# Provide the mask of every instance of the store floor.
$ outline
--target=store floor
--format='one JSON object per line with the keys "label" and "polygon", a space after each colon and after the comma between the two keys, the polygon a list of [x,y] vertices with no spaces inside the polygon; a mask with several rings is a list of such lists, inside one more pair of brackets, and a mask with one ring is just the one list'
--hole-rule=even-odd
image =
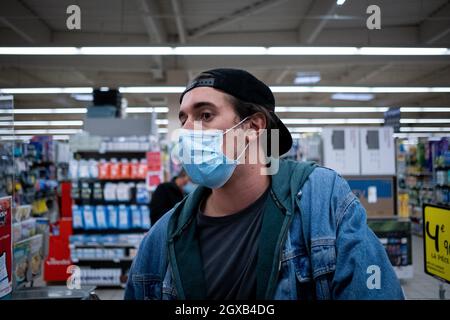
{"label": "store floor", "polygon": [[[425,274],[423,268],[423,239],[417,236],[413,236],[413,253],[414,275],[414,279],[402,280],[401,282],[407,299],[439,299],[439,281]],[[100,299],[111,300],[118,300],[123,299],[124,289],[97,289],[96,292]],[[446,284],[444,286],[446,293],[446,299],[450,299],[450,285]]]}

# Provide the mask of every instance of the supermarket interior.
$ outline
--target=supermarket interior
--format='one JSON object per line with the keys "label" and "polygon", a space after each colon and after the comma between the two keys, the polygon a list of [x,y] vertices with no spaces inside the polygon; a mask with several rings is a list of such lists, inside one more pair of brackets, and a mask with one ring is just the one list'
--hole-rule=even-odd
{"label": "supermarket interior", "polygon": [[[162,215],[193,191],[187,187],[202,185],[175,154],[181,140],[174,133],[183,126],[180,97],[190,83],[189,100],[204,89],[233,94],[219,86],[219,76],[211,83],[199,83],[196,77],[204,71],[217,68],[245,69],[266,85],[275,97],[274,112],[291,134],[292,146],[279,158],[299,162],[311,161],[335,171],[346,180],[353,194],[365,210],[368,225],[380,242],[408,301],[450,299],[450,4],[448,0],[378,0],[374,1],[334,0],[254,0],[242,1],[170,0],[78,0],[1,0],[0,5],[0,300],[55,299],[123,300],[131,269],[144,237]],[[242,80],[242,99],[259,94],[246,89],[246,81]],[[296,272],[300,285],[313,279]],[[338,240],[348,236],[339,234],[336,244],[337,256],[342,255]],[[158,260],[158,253],[147,252],[148,258]],[[169,290],[164,279],[162,291]],[[241,193],[234,192],[237,203]]]}

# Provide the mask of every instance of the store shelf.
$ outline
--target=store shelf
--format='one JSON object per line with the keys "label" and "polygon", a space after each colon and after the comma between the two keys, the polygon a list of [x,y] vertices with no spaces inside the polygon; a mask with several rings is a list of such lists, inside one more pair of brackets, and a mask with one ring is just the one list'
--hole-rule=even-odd
{"label": "store shelf", "polygon": [[80,205],[89,205],[93,206],[98,205],[105,205],[103,206],[112,205],[150,205],[147,203],[139,203],[135,200],[125,201],[107,201],[101,200],[103,201],[97,200],[85,200],[78,199],[74,200],[75,204]]}
{"label": "store shelf", "polygon": [[78,178],[78,180],[75,180],[74,178],[73,182],[86,182],[88,183],[101,182],[142,182],[146,180],[145,178],[128,178],[112,179],[108,179],[90,178]]}
{"label": "store shelf", "polygon": [[106,160],[114,158],[120,159],[123,158],[136,158],[138,159],[145,158],[145,155],[148,150],[124,150],[122,151],[107,151],[103,153],[98,151],[79,151],[75,152],[75,158],[79,157],[83,159],[106,159]]}
{"label": "store shelf", "polygon": [[120,263],[128,263],[133,261],[133,258],[129,257],[124,257],[126,258],[81,258],[71,259],[73,263],[87,263],[91,264],[93,262],[108,263],[112,262],[113,263],[119,264]]}
{"label": "store shelf", "polygon": [[73,234],[96,235],[100,233],[103,235],[110,234],[124,234],[139,233],[143,234],[147,232],[149,230],[147,229],[101,229],[103,230],[95,229],[90,230],[80,229],[73,229]]}
{"label": "store shelf", "polygon": [[138,248],[139,244],[127,243],[120,243],[112,244],[114,243],[109,244],[89,243],[71,243],[70,245],[69,243],[69,248],[73,249],[76,248]]}

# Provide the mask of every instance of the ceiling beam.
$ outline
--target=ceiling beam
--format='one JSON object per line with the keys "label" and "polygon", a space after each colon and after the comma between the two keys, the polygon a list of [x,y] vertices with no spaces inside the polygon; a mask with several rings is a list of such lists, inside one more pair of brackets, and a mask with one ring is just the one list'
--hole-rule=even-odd
{"label": "ceiling beam", "polygon": [[308,45],[314,43],[317,38],[326,24],[327,20],[325,16],[333,15],[337,7],[336,0],[322,0],[320,1],[313,1],[309,9],[307,14],[303,17],[298,30],[299,41]]}
{"label": "ceiling beam", "polygon": [[[139,9],[143,12],[143,20],[150,43],[161,44],[167,42],[167,33],[160,20],[154,17],[160,15],[160,11],[155,2],[155,0],[138,0],[138,5]],[[153,59],[158,67],[156,70],[153,70],[152,74],[155,79],[163,80],[163,60],[161,56],[154,56]]]}
{"label": "ceiling beam", "polygon": [[389,63],[383,65],[378,68],[374,69],[374,70],[355,81],[355,84],[367,83],[368,82],[375,77],[381,74],[391,68],[394,64],[393,62],[389,62]]}
{"label": "ceiling beam", "polygon": [[151,43],[155,43],[159,44],[167,42],[167,35],[165,30],[160,20],[154,17],[160,15],[159,9],[156,4],[154,0],[137,0],[138,8],[142,13],[142,17],[146,30],[148,36]]}
{"label": "ceiling beam", "polygon": [[15,32],[24,40],[28,43],[33,44],[48,44],[51,40],[51,31],[49,27],[32,11],[23,4],[22,1],[14,0],[0,0],[0,22],[12,29]]}
{"label": "ceiling beam", "polygon": [[186,31],[181,13],[180,4],[178,0],[171,0],[172,7],[174,12],[175,20],[178,34],[179,42],[183,44],[184,44],[188,41],[186,41],[187,36],[186,35]]}
{"label": "ceiling beam", "polygon": [[247,6],[240,8],[229,14],[215,19],[195,28],[189,32],[189,38],[193,39],[207,34],[220,28],[240,20],[251,15],[257,14],[286,2],[288,0],[259,0]]}
{"label": "ceiling beam", "polygon": [[450,2],[448,2],[442,6],[432,14],[420,24],[420,39],[422,43],[427,44],[433,44],[437,42],[446,36],[450,34]]}

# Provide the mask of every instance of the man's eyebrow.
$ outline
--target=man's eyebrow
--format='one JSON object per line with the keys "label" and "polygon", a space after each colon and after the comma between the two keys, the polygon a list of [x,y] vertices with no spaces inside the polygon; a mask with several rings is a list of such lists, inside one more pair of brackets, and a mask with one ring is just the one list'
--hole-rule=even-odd
{"label": "man's eyebrow", "polygon": [[[202,101],[195,103],[192,108],[195,110],[203,107],[208,107],[217,108],[217,107],[214,103],[206,101]],[[185,117],[185,112],[181,111],[180,111],[178,116],[181,121],[181,119],[184,115]]]}

